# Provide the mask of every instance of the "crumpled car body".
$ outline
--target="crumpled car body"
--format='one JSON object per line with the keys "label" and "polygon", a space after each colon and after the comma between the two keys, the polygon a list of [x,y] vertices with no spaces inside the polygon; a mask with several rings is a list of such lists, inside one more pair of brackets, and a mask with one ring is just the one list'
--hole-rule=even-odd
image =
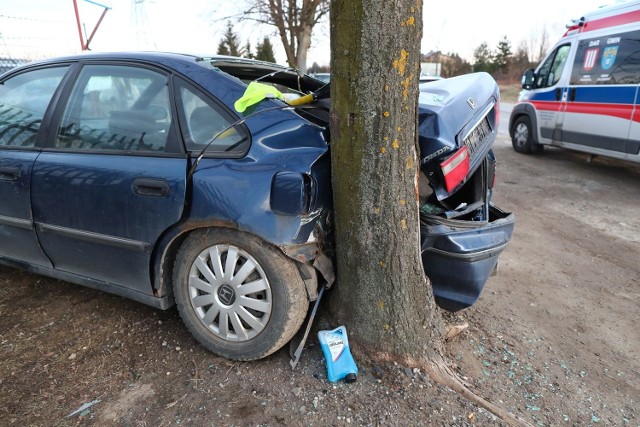
{"label": "crumpled car body", "polygon": [[[326,83],[279,65],[230,57],[201,57],[177,54],[132,52],[88,54],[30,63],[0,76],[0,222],[0,263],[116,294],[163,309],[176,305],[186,326],[198,341],[214,353],[231,359],[252,360],[268,356],[290,340],[303,323],[310,301],[317,300],[320,287],[334,283],[331,168],[330,162],[329,99],[319,100],[311,106],[292,107],[271,96],[239,113],[233,107],[253,80],[272,85],[290,99],[316,91]],[[496,162],[490,149],[496,133],[497,86],[487,74],[429,83],[429,90],[420,94],[421,226],[423,263],[439,305],[452,311],[474,304],[511,235],[514,218],[490,204]]]}
{"label": "crumpled car body", "polygon": [[495,82],[487,73],[475,73],[421,85],[419,101],[419,139],[422,177],[420,188],[422,197],[421,216],[421,243],[423,266],[432,284],[435,298],[440,306],[453,312],[473,305],[477,300],[489,276],[496,271],[500,254],[510,241],[515,223],[515,216],[501,210],[491,203],[496,165],[496,160],[491,148],[496,137],[499,111],[499,91]]}

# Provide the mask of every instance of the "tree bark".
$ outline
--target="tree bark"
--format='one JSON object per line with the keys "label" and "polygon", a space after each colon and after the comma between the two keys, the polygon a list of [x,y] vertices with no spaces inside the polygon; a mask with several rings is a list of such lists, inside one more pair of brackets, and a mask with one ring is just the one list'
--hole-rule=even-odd
{"label": "tree bark", "polygon": [[442,319],[436,308],[430,284],[424,274],[420,254],[418,191],[417,124],[418,81],[422,30],[422,0],[332,0],[331,5],[331,132],[332,174],[334,194],[338,283],[332,294],[331,306],[336,316],[348,326],[354,351],[363,352],[376,361],[398,361],[410,366],[425,366],[427,360],[439,360],[442,355]]}

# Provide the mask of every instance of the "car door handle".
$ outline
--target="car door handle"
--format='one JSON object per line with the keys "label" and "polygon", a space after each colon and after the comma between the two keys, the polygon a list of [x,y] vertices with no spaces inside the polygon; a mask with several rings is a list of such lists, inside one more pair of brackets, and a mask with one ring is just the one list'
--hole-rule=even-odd
{"label": "car door handle", "polygon": [[167,181],[163,179],[153,178],[135,178],[132,184],[132,189],[134,193],[140,195],[145,196],[149,196],[162,197],[166,196],[169,192],[170,187]]}
{"label": "car door handle", "polygon": [[576,93],[576,88],[574,87],[575,88],[571,88],[569,94],[569,100],[571,101],[575,101]]}
{"label": "car door handle", "polygon": [[20,170],[20,169],[16,167],[7,166],[4,166],[0,167],[0,180],[5,181],[17,181],[21,175]]}

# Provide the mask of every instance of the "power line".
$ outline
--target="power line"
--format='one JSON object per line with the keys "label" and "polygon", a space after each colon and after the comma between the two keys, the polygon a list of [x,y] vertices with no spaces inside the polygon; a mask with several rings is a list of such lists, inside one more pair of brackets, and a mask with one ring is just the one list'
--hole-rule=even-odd
{"label": "power line", "polygon": [[13,16],[6,15],[0,14],[0,18],[16,20],[24,21],[37,22],[53,23],[62,24],[69,24],[74,22],[72,21],[56,20],[40,18],[23,17]]}

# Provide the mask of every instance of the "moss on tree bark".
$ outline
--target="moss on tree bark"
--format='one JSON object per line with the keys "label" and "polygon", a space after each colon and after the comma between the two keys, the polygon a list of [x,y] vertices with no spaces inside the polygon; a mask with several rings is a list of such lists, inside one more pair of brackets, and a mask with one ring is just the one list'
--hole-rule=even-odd
{"label": "moss on tree bark", "polygon": [[422,365],[424,360],[442,355],[442,322],[434,302],[431,287],[424,274],[420,256],[419,217],[417,182],[418,165],[417,148],[417,114],[420,43],[422,35],[422,2],[414,0],[385,1],[369,0],[333,0],[331,4],[331,86],[332,173],[334,189],[338,282],[332,296],[331,305],[337,316],[347,324],[356,350],[378,360],[399,360],[411,365]]}

